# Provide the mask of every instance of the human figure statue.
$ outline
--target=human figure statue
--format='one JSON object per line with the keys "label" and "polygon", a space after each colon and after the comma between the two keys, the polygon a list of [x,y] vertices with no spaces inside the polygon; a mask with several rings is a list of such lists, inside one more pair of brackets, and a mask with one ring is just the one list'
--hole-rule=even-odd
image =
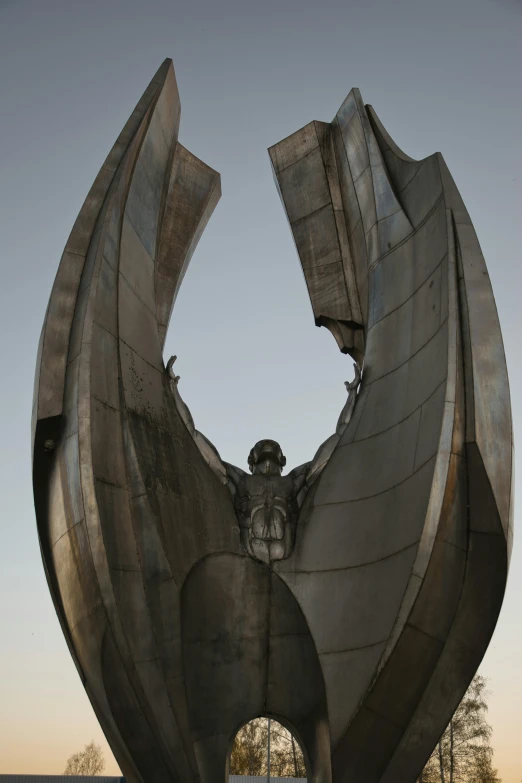
{"label": "human figure statue", "polygon": [[230,490],[239,524],[242,545],[251,556],[265,563],[285,559],[293,551],[298,513],[311,486],[323,470],[344,432],[352,416],[361,379],[361,369],[358,363],[354,363],[355,378],[350,382],[345,382],[348,397],[339,417],[335,433],[320,446],[312,460],[295,468],[285,476],[281,475],[287,461],[277,441],[266,439],[257,442],[251,450],[248,459],[249,473],[222,460],[216,448],[195,427],[190,411],[180,396],[178,387],[179,377],[175,375],[172,368],[177,356],[172,356],[167,365],[171,388],[177,409],[207,464]]}

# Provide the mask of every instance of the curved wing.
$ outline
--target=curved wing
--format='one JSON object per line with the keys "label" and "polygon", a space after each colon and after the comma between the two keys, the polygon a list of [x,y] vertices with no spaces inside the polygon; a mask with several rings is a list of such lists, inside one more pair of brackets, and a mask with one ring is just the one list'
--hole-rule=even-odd
{"label": "curved wing", "polygon": [[327,695],[331,735],[333,780],[354,783],[414,782],[477,669],[495,627],[504,592],[512,531],[512,437],[509,391],[502,340],[489,278],[469,216],[440,153],[416,162],[400,152],[369,107],[364,106],[358,90],[352,90],[331,124],[313,122],[269,150],[274,172],[305,275],[316,323],[330,328],[342,351],[364,361],[363,382],[352,420],[302,510],[293,557],[274,566],[301,604],[319,654]]}
{"label": "curved wing", "polygon": [[176,410],[163,364],[162,349],[174,299],[193,250],[220,196],[220,176],[177,142],[180,106],[172,62],[167,59],[149,85],[104,164],[77,219],[60,263],[42,332],[37,366],[33,415],[34,490],[39,534],[45,569],[62,628],[93,706],[127,781],[195,779],[198,773],[188,723],[185,691],[177,661],[181,660],[179,592],[185,576],[195,562],[210,552],[242,552],[230,495],[205,463]]}

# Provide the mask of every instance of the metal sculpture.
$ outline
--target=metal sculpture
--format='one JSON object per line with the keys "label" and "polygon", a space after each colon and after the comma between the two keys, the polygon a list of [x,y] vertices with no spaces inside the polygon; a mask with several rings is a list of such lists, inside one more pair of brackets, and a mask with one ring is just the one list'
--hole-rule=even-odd
{"label": "metal sculpture", "polygon": [[350,93],[331,124],[315,122],[269,149],[275,175],[300,256],[317,324],[330,328],[340,348],[359,364],[337,430],[311,462],[284,477],[282,449],[273,441],[259,441],[250,454],[251,476],[221,461],[215,448],[197,431],[162,352],[172,306],[195,245],[220,195],[219,175],[177,142],[180,107],[172,63],[167,60],[149,85],[99,173],[69,237],[53,288],[39,346],[33,414],[34,495],[42,557],[58,618],[86,690],[127,782],[224,781],[230,745],[240,725],[259,715],[272,715],[291,728],[302,744],[309,778],[320,783],[413,783],[476,670],[494,630],[504,591],[512,532],[512,439],[508,383],[499,324],[487,272],[469,216],[440,154],[415,162],[399,150],[356,90]]}
{"label": "metal sculpture", "polygon": [[313,460],[295,468],[285,478],[281,474],[287,462],[279,444],[271,439],[260,440],[250,451],[248,462],[251,477],[243,470],[222,461],[217,449],[195,428],[193,419],[178,390],[179,377],[171,372],[176,356],[172,356],[166,366],[173,383],[172,390],[178,412],[192,436],[203,458],[221,481],[227,485],[231,493],[240,529],[241,543],[248,554],[268,564],[274,561],[284,559],[292,553],[295,540],[295,531],[299,510],[311,486],[323,470],[347,427],[352,415],[361,378],[361,371],[358,363],[354,364],[355,376],[353,382],[345,382],[348,398],[340,414],[335,433],[320,446]]}

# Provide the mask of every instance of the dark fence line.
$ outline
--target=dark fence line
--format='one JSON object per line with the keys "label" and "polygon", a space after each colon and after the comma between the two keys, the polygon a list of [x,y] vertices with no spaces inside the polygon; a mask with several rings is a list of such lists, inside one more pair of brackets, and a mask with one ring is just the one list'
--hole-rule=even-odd
{"label": "dark fence line", "polygon": [[[0,783],[85,783],[96,780],[96,783],[126,783],[125,777],[109,776],[76,776],[54,775],[18,775],[0,774]],[[267,783],[267,775],[255,776],[249,776],[231,775],[229,778],[229,783]],[[287,781],[294,783],[307,783],[307,778],[282,777],[270,776],[271,783],[284,783]]]}

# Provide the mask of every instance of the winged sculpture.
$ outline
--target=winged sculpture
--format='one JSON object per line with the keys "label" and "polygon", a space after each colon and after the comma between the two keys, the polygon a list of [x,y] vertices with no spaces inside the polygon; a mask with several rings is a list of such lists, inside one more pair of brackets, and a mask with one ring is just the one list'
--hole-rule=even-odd
{"label": "winged sculpture", "polygon": [[33,413],[33,481],[38,531],[45,572],[63,633],[97,717],[128,783],[224,781],[235,732],[255,716],[273,716],[291,729],[302,745],[309,780],[319,783],[414,783],[470,682],[491,638],[502,603],[512,538],[512,433],[508,382],[502,340],[488,274],[470,218],[440,153],[416,162],[401,152],[357,90],[351,91],[331,123],[313,122],[268,150],[306,280],[316,324],[330,329],[341,351],[353,357],[355,374],[335,431],[310,461],[284,475],[285,459],[279,444],[266,438],[253,446],[246,471],[226,463],[197,428],[179,391],[173,357],[164,365],[163,346],[175,298],[196,244],[220,196],[220,176],[178,143],[180,106],[173,66],[167,59],[151,81],[100,170],[66,244],[49,301],[38,352]]}

